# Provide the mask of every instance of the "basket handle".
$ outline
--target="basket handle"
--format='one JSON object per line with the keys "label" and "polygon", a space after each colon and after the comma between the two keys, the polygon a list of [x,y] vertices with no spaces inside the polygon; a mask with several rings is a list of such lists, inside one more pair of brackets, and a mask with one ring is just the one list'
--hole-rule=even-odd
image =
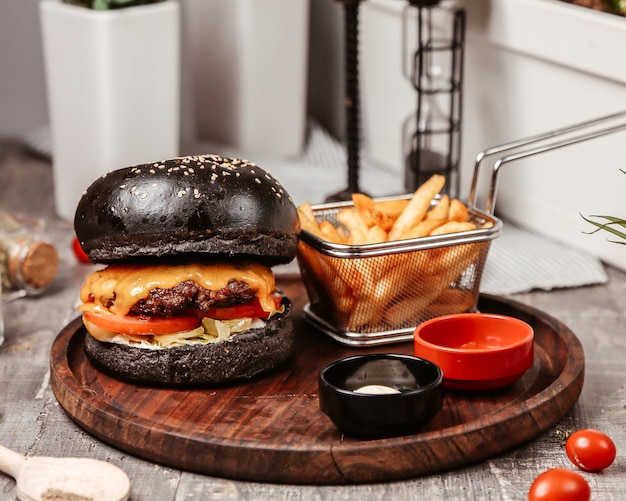
{"label": "basket handle", "polygon": [[[528,148],[502,156],[496,160],[493,166],[489,193],[485,205],[485,210],[489,215],[494,215],[500,168],[507,163],[596,138],[626,129],[626,111],[617,113],[539,134],[486,149],[482,151],[476,156],[473,177],[468,202],[470,206],[475,206],[479,173],[482,163],[487,157],[524,147]],[[598,129],[593,127],[605,125],[620,118],[623,122]],[[567,136],[580,131],[586,132],[569,137]]]}

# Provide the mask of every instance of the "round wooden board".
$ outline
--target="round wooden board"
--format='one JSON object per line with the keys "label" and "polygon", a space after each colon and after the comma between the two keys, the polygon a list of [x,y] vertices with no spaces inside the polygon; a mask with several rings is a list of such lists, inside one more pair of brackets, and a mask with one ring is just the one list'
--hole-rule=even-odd
{"label": "round wooden board", "polygon": [[168,466],[213,476],[252,481],[299,484],[340,484],[388,481],[417,477],[480,461],[511,449],[535,437],[559,421],[574,405],[582,390],[584,375],[584,353],[578,338],[559,321],[539,311],[516,302],[488,296],[480,297],[479,310],[519,317],[535,328],[535,364],[518,382],[504,391],[481,394],[446,393],[443,409],[418,434],[382,440],[358,440],[342,434],[320,410],[317,393],[317,373],[327,363],[351,354],[369,352],[412,353],[412,342],[369,348],[352,348],[339,345],[303,321],[302,309],[308,298],[299,279],[283,277],[278,283],[293,301],[297,336],[294,356],[284,365],[270,373],[248,382],[227,387],[202,389],[169,389],[142,387],[118,381],[96,370],[86,358],[83,349],[85,331],[78,317],[60,332],[51,349],[51,385],[58,401],[72,419],[91,434],[125,452]]}

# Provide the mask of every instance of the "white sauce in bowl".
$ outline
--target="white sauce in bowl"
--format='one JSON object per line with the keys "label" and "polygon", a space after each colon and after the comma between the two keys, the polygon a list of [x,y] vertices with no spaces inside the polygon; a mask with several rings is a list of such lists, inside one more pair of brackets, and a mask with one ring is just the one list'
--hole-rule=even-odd
{"label": "white sauce in bowl", "polygon": [[397,389],[389,386],[374,384],[370,385],[366,385],[361,387],[354,390],[354,393],[379,395],[386,394],[398,394],[401,392]]}

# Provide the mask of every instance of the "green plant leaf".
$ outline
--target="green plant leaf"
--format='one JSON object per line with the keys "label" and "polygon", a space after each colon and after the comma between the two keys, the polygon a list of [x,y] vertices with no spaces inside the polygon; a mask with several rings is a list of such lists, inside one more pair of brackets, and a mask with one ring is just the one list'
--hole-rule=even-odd
{"label": "green plant leaf", "polygon": [[[617,226],[626,229],[626,220],[612,216],[594,215],[587,217],[580,215],[587,222],[596,227],[596,229],[585,233],[592,234],[601,231],[606,231],[622,239],[622,241],[609,240],[614,243],[626,244],[626,231],[621,231],[614,226]],[[592,218],[603,220],[608,222],[602,222],[594,221]]]}
{"label": "green plant leaf", "polygon": [[[596,229],[585,233],[590,234],[596,233],[599,231],[606,231],[622,239],[624,241],[609,240],[610,242],[622,244],[626,245],[626,220],[618,217],[602,215],[594,215],[586,217],[581,214],[581,217],[587,222],[596,227]],[[595,218],[605,222],[594,221],[594,220],[590,218]],[[626,174],[626,170],[622,169],[618,169],[623,173]],[[616,227],[624,228],[625,231],[622,231]],[[620,0],[625,4],[626,4],[626,0]]]}
{"label": "green plant leaf", "polygon": [[626,0],[604,0],[605,5],[606,5],[615,11],[615,12],[625,14],[626,12]]}

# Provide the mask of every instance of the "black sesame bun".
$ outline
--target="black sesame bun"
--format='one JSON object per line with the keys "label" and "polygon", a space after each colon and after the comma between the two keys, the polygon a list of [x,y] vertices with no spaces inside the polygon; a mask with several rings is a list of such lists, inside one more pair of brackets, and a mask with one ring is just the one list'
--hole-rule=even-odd
{"label": "black sesame bun", "polygon": [[87,276],[80,293],[83,321],[86,331],[85,352],[95,366],[116,378],[139,384],[190,387],[220,385],[245,380],[274,368],[286,361],[293,348],[294,336],[290,302],[276,287],[271,265],[287,263],[295,258],[300,222],[296,208],[288,194],[270,174],[250,162],[212,155],[177,158],[116,170],[98,179],[86,189],[76,211],[74,227],[79,242],[92,262],[107,265]]}
{"label": "black sesame bun", "polygon": [[247,161],[213,155],[177,158],[125,168],[111,172],[98,179],[84,192],[76,211],[74,223],[75,232],[84,251],[93,262],[112,262],[140,257],[181,255],[181,253],[239,255],[250,255],[270,265],[290,262],[295,257],[300,224],[296,207],[279,182],[263,169]]}

